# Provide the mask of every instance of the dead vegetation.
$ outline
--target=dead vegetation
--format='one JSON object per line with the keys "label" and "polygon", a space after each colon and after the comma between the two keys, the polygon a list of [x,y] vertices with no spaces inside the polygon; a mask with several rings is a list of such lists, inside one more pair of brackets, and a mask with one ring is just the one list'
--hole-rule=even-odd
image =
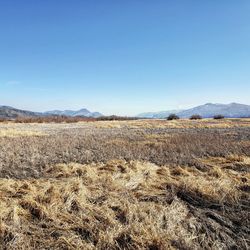
{"label": "dead vegetation", "polygon": [[138,120],[138,118],[134,117],[125,117],[113,115],[111,116],[92,117],[78,116],[74,116],[54,115],[49,115],[45,116],[26,116],[28,117],[23,116],[14,118],[0,118],[0,123],[6,123],[10,122],[17,123],[72,123],[83,122],[104,121],[123,121]]}
{"label": "dead vegetation", "polygon": [[[3,249],[248,249],[250,244],[249,240],[250,190],[250,127],[239,124],[233,127],[211,128],[173,128],[146,126],[150,121],[141,121],[145,126],[141,124],[134,128],[135,120],[118,127],[99,127],[94,123],[71,125],[30,126],[34,132],[36,126],[45,136],[28,136],[0,137],[0,212],[0,244]],[[203,120],[194,122],[205,124]]]}

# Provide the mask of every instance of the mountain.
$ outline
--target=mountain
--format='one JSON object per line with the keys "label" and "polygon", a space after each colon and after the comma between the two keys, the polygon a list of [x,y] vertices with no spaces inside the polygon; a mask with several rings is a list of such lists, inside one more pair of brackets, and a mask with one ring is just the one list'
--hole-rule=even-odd
{"label": "mountain", "polygon": [[219,114],[229,118],[231,118],[250,117],[250,105],[246,105],[237,103],[223,104],[218,104],[209,103],[202,105],[192,108],[184,110],[179,110],[164,111],[160,112],[139,114],[138,117],[151,118],[166,118],[170,113],[174,113],[180,117],[183,118],[188,118],[193,115],[197,114],[203,117],[204,118],[210,118],[214,116]]}
{"label": "mountain", "polygon": [[19,117],[32,117],[41,115],[40,113],[28,111],[26,110],[22,110],[7,106],[0,106],[0,118],[2,118],[6,119],[7,118],[11,119]]}
{"label": "mountain", "polygon": [[94,118],[99,117],[104,115],[98,112],[90,112],[89,110],[85,109],[81,109],[76,111],[70,110],[63,110],[65,111],[58,110],[48,111],[43,114],[48,115],[59,115],[70,116],[74,117],[77,116],[94,117]]}

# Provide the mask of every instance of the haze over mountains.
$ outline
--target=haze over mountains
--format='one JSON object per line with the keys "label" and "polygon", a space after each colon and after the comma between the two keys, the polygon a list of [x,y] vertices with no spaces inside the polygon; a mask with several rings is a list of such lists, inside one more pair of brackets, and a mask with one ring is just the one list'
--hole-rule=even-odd
{"label": "haze over mountains", "polygon": [[171,114],[175,114],[180,112],[183,110],[168,110],[168,111],[152,112],[147,112],[138,114],[137,117],[142,118],[146,118],[159,119],[168,117]]}
{"label": "haze over mountains", "polygon": [[222,115],[229,118],[248,117],[250,117],[250,105],[238,104],[239,103],[221,104],[217,104],[207,103],[207,104],[199,106],[189,109],[179,112],[178,115],[183,118],[187,118],[194,114],[196,114],[200,115],[205,118],[210,118],[214,116],[215,115]]}
{"label": "haze over mountains", "polygon": [[63,110],[65,111],[58,110],[48,111],[43,114],[48,115],[59,115],[70,116],[74,117],[77,116],[94,117],[94,118],[99,117],[104,115],[98,112],[91,112],[88,110],[84,108],[85,109],[76,110],[78,111],[68,110]]}
{"label": "haze over mountains", "polygon": [[17,109],[12,107],[6,106],[0,106],[0,118],[9,119],[13,119],[19,117],[29,117],[44,116],[48,116],[57,115],[70,116],[74,117],[77,116],[92,117],[96,118],[104,115],[98,112],[90,112],[89,110],[85,109],[81,109],[77,111],[70,110],[66,110],[62,111],[58,110],[42,112],[34,112],[25,110]]}
{"label": "haze over mountains", "polygon": [[[233,118],[250,117],[250,105],[246,105],[237,103],[223,104],[216,104],[209,103],[192,108],[184,110],[173,110],[157,112],[153,112],[141,113],[135,117],[142,118],[156,118],[154,119],[166,118],[168,115],[173,113],[177,115],[181,118],[188,118],[193,115],[197,114],[205,118],[210,118],[216,115],[222,115],[229,118]],[[71,110],[67,110],[61,111],[62,110],[57,110],[42,112],[35,112],[24,110],[22,110],[7,106],[0,106],[0,118],[9,119],[13,119],[19,117],[30,117],[43,116],[60,115],[73,117],[77,116],[88,117],[92,117],[97,118],[105,115],[98,112],[92,112],[85,108],[75,111]]]}
{"label": "haze over mountains", "polygon": [[174,113],[180,117],[181,118],[188,118],[193,115],[197,114],[203,117],[204,118],[210,118],[214,116],[215,115],[219,115],[219,114],[229,118],[231,118],[250,117],[250,105],[246,105],[237,103],[223,104],[216,104],[209,103],[202,105],[192,108],[184,110],[175,110],[156,112],[143,113],[138,115],[138,117],[143,118],[164,118],[168,116],[169,114]]}

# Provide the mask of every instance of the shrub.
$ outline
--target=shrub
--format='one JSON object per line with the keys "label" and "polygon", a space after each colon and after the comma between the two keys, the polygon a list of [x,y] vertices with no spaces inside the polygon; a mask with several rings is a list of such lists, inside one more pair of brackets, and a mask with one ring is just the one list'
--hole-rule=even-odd
{"label": "shrub", "polygon": [[136,120],[140,119],[136,117],[132,117],[120,116],[112,115],[110,116],[102,116],[95,119],[98,121],[121,121],[132,120]]}
{"label": "shrub", "polygon": [[95,121],[96,119],[91,117],[87,117],[77,116],[73,117],[65,116],[38,116],[36,117],[19,117],[14,120],[15,123],[69,123],[82,122]]}
{"label": "shrub", "polygon": [[167,120],[175,120],[180,119],[178,118],[180,117],[175,114],[170,114],[167,118]]}
{"label": "shrub", "polygon": [[198,115],[199,114],[195,114],[191,116],[190,119],[191,120],[195,120],[202,119],[202,116]]}
{"label": "shrub", "polygon": [[3,123],[8,122],[13,120],[9,118],[8,118],[0,118],[0,123]]}
{"label": "shrub", "polygon": [[226,118],[222,115],[216,115],[212,118],[217,119],[223,119]]}

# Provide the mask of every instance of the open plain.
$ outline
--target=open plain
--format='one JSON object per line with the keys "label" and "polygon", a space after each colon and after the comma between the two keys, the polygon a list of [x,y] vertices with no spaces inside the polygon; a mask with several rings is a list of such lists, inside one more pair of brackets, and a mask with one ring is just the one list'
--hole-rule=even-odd
{"label": "open plain", "polygon": [[24,123],[4,122],[0,123],[0,248],[5,249],[148,249],[152,250],[163,249],[250,249],[250,240],[250,119],[226,119],[220,120],[204,119],[202,120],[183,120],[171,121],[161,120],[101,121],[70,123]]}

